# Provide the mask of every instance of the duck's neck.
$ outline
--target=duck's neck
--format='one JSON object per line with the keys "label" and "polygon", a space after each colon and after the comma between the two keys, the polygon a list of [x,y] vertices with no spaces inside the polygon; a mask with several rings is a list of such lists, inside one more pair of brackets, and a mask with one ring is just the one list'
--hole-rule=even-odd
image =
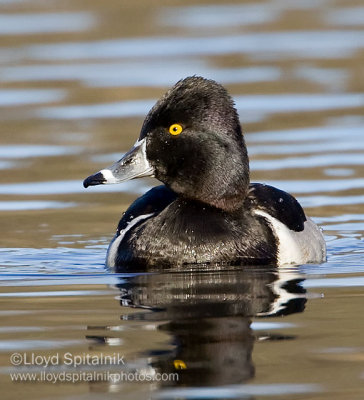
{"label": "duck's neck", "polygon": [[209,167],[206,172],[199,191],[196,191],[196,199],[217,208],[225,211],[232,212],[240,208],[243,204],[248,192],[250,180],[249,161],[244,138],[242,134],[240,126],[237,118],[237,125],[233,133],[229,134],[235,136],[235,141],[223,141],[219,148],[213,153],[210,162]]}
{"label": "duck's neck", "polygon": [[249,183],[249,175],[246,176],[232,173],[232,176],[226,176],[230,174],[225,174],[224,179],[219,179],[215,182],[208,182],[203,188],[203,190],[194,198],[201,202],[222,210],[230,212],[237,210],[241,207],[247,195]]}
{"label": "duck's neck", "polygon": [[197,179],[198,175],[194,174],[190,174],[189,185],[184,184],[182,188],[178,185],[178,181],[174,181],[169,187],[178,194],[181,198],[194,200],[207,205],[224,211],[231,212],[241,208],[247,195],[250,181],[249,171],[249,167],[248,163],[240,163],[231,159],[225,164],[229,164],[224,168],[219,168],[216,166],[201,178],[203,179]]}
{"label": "duck's neck", "polygon": [[[164,164],[156,164],[156,178],[162,181],[173,191],[183,198],[197,201],[225,211],[234,211],[241,207],[248,192],[250,178],[249,173],[249,162],[245,143],[239,127],[232,132],[224,134],[212,132],[208,135],[201,135],[193,139],[193,146],[187,139],[181,144],[181,148],[175,148],[174,157],[168,157]],[[175,163],[177,158],[179,162]]]}

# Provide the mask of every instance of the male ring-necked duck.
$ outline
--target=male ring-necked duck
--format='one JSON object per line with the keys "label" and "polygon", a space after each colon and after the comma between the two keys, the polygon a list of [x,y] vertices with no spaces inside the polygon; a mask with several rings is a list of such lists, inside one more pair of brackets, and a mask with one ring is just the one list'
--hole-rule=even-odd
{"label": "male ring-necked duck", "polygon": [[108,266],[121,270],[137,268],[180,266],[184,264],[207,263],[212,264],[219,263],[248,265],[305,263],[325,261],[326,246],[320,229],[308,218],[295,198],[286,192],[264,184],[250,183],[248,156],[237,112],[232,99],[224,88],[214,81],[194,76],[180,81],[157,102],[146,117],[139,138],[132,149],[113,165],[85,179],[84,186],[122,182],[139,177],[154,176],[164,184],[150,190],[134,202],[125,213],[119,223],[116,234],[109,247],[106,262]]}

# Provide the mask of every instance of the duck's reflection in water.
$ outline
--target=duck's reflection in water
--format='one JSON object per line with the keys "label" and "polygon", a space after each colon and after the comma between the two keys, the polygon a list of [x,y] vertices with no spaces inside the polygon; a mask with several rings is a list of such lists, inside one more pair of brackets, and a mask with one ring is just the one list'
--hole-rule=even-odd
{"label": "duck's reflection in water", "polygon": [[160,382],[160,387],[171,386],[218,386],[244,383],[255,375],[252,357],[254,341],[261,339],[286,339],[291,337],[254,331],[251,327],[252,317],[267,317],[290,314],[303,311],[306,302],[305,291],[300,285],[302,279],[299,275],[281,271],[277,269],[260,267],[259,269],[245,268],[210,271],[173,272],[141,275],[133,277],[119,286],[121,293],[121,305],[149,309],[146,313],[129,314],[125,319],[140,319],[158,322],[158,328],[170,334],[175,346],[175,351],[159,354],[151,353],[153,361],[151,365],[156,373],[178,373],[178,380],[164,382]]}

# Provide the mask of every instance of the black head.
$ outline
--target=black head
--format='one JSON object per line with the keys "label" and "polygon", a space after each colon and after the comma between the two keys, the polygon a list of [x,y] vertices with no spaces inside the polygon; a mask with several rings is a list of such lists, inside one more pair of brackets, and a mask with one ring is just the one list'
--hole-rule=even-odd
{"label": "black head", "polygon": [[[148,114],[143,125],[140,138],[147,138],[146,152],[147,157],[155,172],[155,176],[177,193],[188,198],[192,198],[222,208],[236,208],[236,202],[240,203],[246,192],[249,182],[249,170],[247,153],[237,113],[231,98],[222,86],[213,81],[198,77],[190,77],[180,81],[160,99]],[[181,134],[171,134],[168,129],[175,124],[182,126]]]}
{"label": "black head", "polygon": [[[155,105],[148,114],[144,122],[137,145],[146,157],[146,169],[180,196],[200,201],[225,210],[233,210],[239,207],[246,195],[249,183],[249,162],[237,112],[232,99],[224,88],[214,81],[198,77],[189,77],[180,81],[165,94]],[[96,183],[114,183],[116,163],[111,170],[112,178],[106,176],[105,170],[100,171],[106,181]],[[132,162],[124,157],[120,162],[129,166]],[[91,177],[85,181],[85,185],[93,184]],[[135,150],[126,154],[130,159]],[[118,173],[122,172],[119,161]],[[136,176],[145,176],[145,172]]]}

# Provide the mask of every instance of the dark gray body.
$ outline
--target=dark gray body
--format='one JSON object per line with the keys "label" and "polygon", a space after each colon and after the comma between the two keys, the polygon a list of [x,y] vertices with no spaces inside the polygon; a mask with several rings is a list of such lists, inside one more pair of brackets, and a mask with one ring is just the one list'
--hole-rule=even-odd
{"label": "dark gray body", "polygon": [[[254,184],[250,186],[249,194],[239,209],[233,212],[226,212],[199,202],[181,198],[165,186],[155,187],[133,203],[120,221],[115,239],[109,248],[108,264],[118,270],[133,270],[155,267],[180,267],[186,264],[204,263],[238,265],[252,265],[275,264],[277,260],[277,241],[271,228],[264,218],[255,214],[255,210],[265,210],[294,230],[301,231],[306,218],[299,204],[291,195],[266,185]],[[138,216],[139,222],[128,228]]]}

